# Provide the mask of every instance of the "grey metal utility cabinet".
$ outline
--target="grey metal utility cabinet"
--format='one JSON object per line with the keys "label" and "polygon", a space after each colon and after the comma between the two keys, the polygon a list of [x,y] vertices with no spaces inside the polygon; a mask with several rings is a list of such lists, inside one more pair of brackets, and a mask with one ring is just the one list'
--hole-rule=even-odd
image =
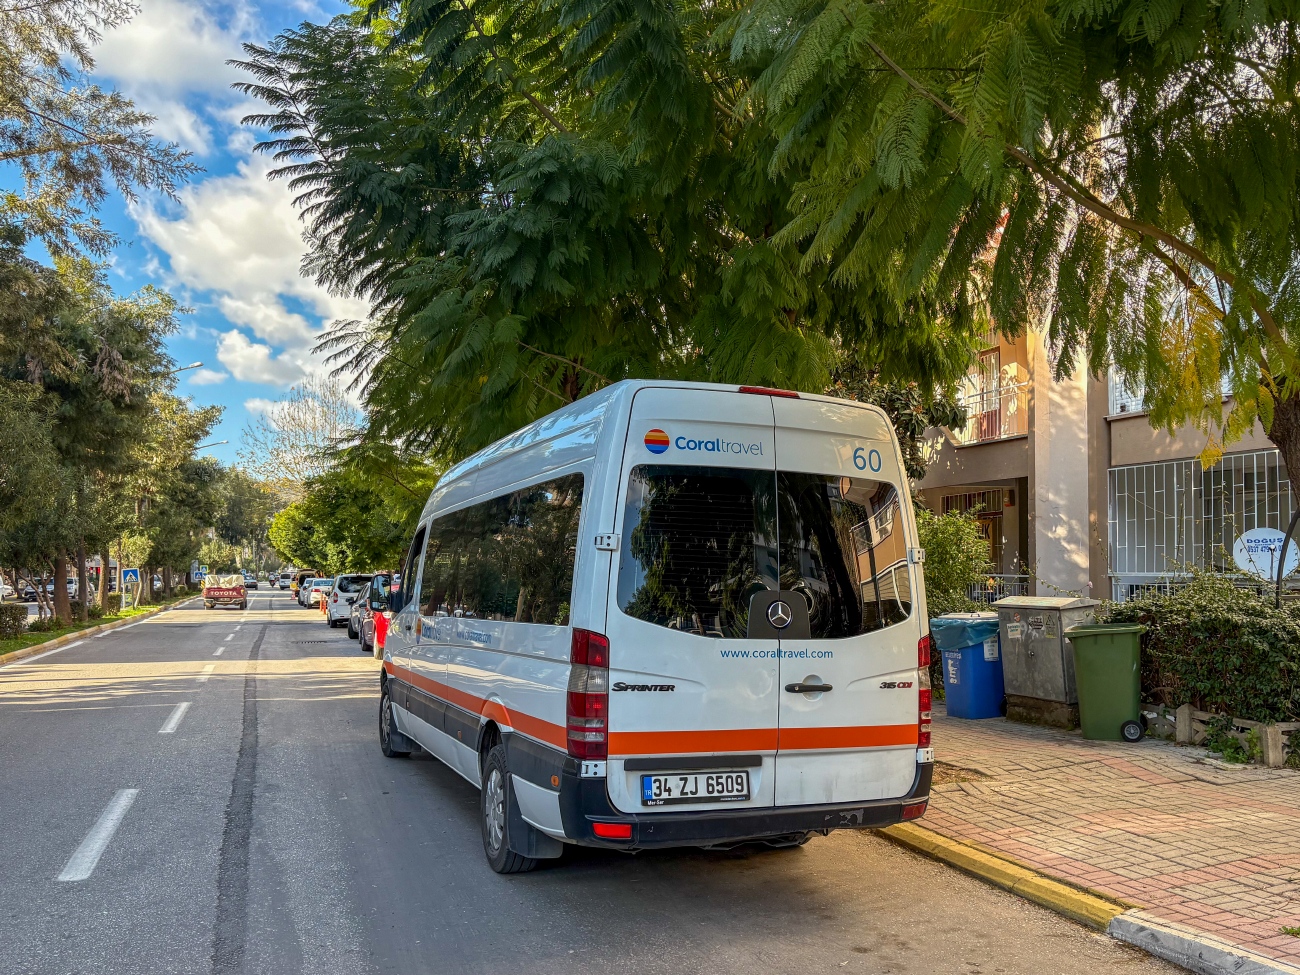
{"label": "grey metal utility cabinet", "polygon": [[1078,700],[1072,645],[1064,635],[1068,627],[1093,621],[1098,600],[1076,597],[1035,597],[1014,596],[1001,599],[992,605],[998,611],[1008,718],[1069,728],[1078,724]]}

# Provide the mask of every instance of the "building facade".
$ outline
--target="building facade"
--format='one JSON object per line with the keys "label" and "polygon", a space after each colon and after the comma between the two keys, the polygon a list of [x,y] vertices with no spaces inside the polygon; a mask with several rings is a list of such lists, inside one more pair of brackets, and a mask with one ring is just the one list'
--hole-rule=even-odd
{"label": "building facade", "polygon": [[1260,428],[1231,446],[1219,464],[1206,468],[1198,460],[1207,438],[1193,429],[1153,430],[1137,396],[1113,377],[1093,378],[1082,369],[1062,380],[1055,379],[1045,337],[1031,332],[1014,340],[991,335],[960,391],[970,418],[964,431],[930,430],[928,471],[915,490],[933,511],[973,510],[989,543],[994,574],[976,598],[990,599],[1007,594],[1051,595],[1069,593],[1121,600],[1146,587],[1164,585],[1186,575],[1191,566],[1231,568],[1233,544],[1242,533],[1254,528],[1287,529],[1294,502],[1285,467]]}

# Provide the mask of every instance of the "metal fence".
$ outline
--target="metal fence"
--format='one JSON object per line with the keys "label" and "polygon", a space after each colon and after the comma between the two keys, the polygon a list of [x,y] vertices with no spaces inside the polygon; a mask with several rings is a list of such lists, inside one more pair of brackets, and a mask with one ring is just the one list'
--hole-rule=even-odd
{"label": "metal fence", "polygon": [[1227,455],[1214,467],[1205,468],[1195,459],[1113,468],[1109,473],[1109,562],[1115,598],[1127,598],[1147,588],[1173,585],[1193,567],[1233,572],[1232,547],[1238,536],[1249,529],[1267,527],[1285,531],[1296,501],[1277,450]]}
{"label": "metal fence", "polygon": [[968,419],[966,426],[960,431],[953,431],[957,444],[966,445],[1028,435],[1028,411],[1029,383],[1017,383],[980,390],[966,390],[958,396],[967,411]]}
{"label": "metal fence", "polygon": [[969,587],[967,596],[973,601],[984,604],[989,604],[1007,596],[1029,596],[1030,577],[1026,574],[997,574]]}

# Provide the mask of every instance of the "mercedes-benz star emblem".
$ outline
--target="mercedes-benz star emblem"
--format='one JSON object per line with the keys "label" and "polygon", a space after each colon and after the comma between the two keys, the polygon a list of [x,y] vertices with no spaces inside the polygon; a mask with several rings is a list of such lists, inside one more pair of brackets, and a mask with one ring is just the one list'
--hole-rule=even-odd
{"label": "mercedes-benz star emblem", "polygon": [[777,600],[770,605],[767,614],[770,623],[777,629],[782,629],[788,626],[792,620],[792,614],[790,606],[785,602],[781,600]]}

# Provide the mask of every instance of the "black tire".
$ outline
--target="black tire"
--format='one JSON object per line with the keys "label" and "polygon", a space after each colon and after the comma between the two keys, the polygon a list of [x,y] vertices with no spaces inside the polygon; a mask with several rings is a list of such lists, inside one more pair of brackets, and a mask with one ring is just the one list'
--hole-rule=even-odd
{"label": "black tire", "polygon": [[214,609],[215,604],[211,602],[206,602],[205,600],[204,607],[206,610],[210,610]]}
{"label": "black tire", "polygon": [[349,639],[358,640],[360,639],[360,634],[352,624],[351,617],[348,618],[347,625],[347,634]]}
{"label": "black tire", "polygon": [[240,603],[240,610],[247,611],[248,605],[246,600]]}
{"label": "black tire", "polygon": [[387,758],[408,758],[411,753],[409,749],[395,748],[392,736],[392,721],[391,700],[386,681],[381,690],[381,696],[379,722],[381,750]]}
{"label": "black tire", "polygon": [[361,650],[364,654],[368,655],[373,656],[373,644],[367,644],[363,641],[361,641]]}
{"label": "black tire", "polygon": [[1130,720],[1123,723],[1121,730],[1121,734],[1124,741],[1131,743],[1135,743],[1141,740],[1144,736],[1144,730],[1140,722],[1136,720]]}
{"label": "black tire", "polygon": [[538,860],[522,856],[509,849],[510,805],[513,801],[513,792],[511,788],[505,746],[499,743],[491,750],[485,763],[480,798],[480,819],[484,850],[490,866],[496,873],[509,874],[526,872],[536,868]]}

